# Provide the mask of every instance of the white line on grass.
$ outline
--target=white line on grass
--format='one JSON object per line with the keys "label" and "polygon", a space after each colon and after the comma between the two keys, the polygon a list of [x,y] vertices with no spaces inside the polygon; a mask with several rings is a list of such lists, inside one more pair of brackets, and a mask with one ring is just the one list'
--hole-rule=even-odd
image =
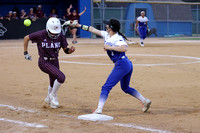
{"label": "white line on grass", "polygon": [[33,127],[40,128],[49,127],[44,125],[32,123],[25,122],[14,120],[4,118],[0,118],[0,121],[3,121],[17,124],[29,127]]}

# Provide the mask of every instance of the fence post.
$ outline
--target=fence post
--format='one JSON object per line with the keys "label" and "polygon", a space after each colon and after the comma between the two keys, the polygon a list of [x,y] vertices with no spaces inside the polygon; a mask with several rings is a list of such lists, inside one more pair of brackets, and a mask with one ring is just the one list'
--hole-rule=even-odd
{"label": "fence post", "polygon": [[169,4],[167,4],[167,35],[169,35]]}
{"label": "fence post", "polygon": [[198,37],[199,35],[199,10],[198,6],[200,5],[197,5],[197,33],[196,31],[197,35]]}

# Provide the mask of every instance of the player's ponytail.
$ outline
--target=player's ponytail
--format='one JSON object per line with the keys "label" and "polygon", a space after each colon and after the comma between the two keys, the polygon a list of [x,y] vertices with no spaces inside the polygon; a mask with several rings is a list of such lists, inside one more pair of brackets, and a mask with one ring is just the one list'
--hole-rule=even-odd
{"label": "player's ponytail", "polygon": [[119,21],[116,19],[110,19],[109,24],[110,28],[115,32],[119,32],[117,33],[122,36],[125,40],[128,40],[126,36],[120,32],[120,30],[121,26],[119,25],[121,25]]}
{"label": "player's ponytail", "polygon": [[122,33],[119,31],[118,30],[118,34],[122,36],[124,39],[128,41],[127,37]]}

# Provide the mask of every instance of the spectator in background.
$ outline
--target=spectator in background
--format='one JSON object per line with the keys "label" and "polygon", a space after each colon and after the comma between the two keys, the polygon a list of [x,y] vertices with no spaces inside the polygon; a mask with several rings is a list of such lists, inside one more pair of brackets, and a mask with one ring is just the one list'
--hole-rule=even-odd
{"label": "spectator in background", "polygon": [[68,18],[70,14],[69,15],[71,8],[72,10],[72,3],[69,7],[69,8],[66,9],[66,13],[64,14],[63,19],[68,20]]}
{"label": "spectator in background", "polygon": [[13,14],[11,18],[12,19],[18,19],[17,14],[17,12],[13,12]]}
{"label": "spectator in background", "polygon": [[33,8],[30,8],[30,12],[28,14],[25,18],[28,18],[32,20],[32,21],[36,21],[36,15],[33,11]]}
{"label": "spectator in background", "polygon": [[[82,12],[78,14],[76,10],[73,10],[72,14],[71,12],[68,12],[69,15],[68,18],[70,20],[73,22],[75,20],[77,20],[78,21],[80,16],[84,13],[85,13],[86,9],[86,6],[85,8]],[[78,43],[77,40],[77,35],[76,37],[77,29],[78,28],[73,27],[72,26],[70,30],[73,36],[73,40],[72,43],[74,44]]]}
{"label": "spectator in background", "polygon": [[51,12],[49,16],[50,19],[50,17],[54,17],[58,18],[58,16],[57,12],[55,8],[52,8]]}
{"label": "spectator in background", "polygon": [[0,15],[0,20],[4,19],[3,18],[1,14]]}
{"label": "spectator in background", "polygon": [[20,16],[21,19],[25,19],[26,15],[26,13],[22,8]]}
{"label": "spectator in background", "polygon": [[10,21],[12,17],[13,13],[12,15],[13,12],[12,11],[8,11],[10,12],[3,18]]}
{"label": "spectator in background", "polygon": [[36,14],[37,18],[44,18],[45,16],[44,12],[42,10],[42,5],[38,5],[38,10],[37,8]]}

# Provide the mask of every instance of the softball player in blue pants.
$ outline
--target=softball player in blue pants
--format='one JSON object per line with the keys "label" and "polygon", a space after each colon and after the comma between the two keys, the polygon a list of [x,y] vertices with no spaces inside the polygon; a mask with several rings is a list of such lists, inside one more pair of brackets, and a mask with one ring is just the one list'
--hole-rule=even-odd
{"label": "softball player in blue pants", "polygon": [[132,62],[126,57],[125,52],[127,51],[127,47],[128,47],[126,42],[125,39],[127,39],[123,34],[119,32],[120,28],[120,22],[115,19],[111,19],[108,21],[105,20],[103,21],[106,25],[107,30],[105,31],[101,31],[90,26],[83,25],[77,24],[76,27],[80,27],[81,29],[86,30],[103,37],[105,40],[104,49],[107,53],[108,55],[115,65],[106,82],[102,87],[98,107],[94,112],[94,113],[98,114],[102,114],[103,107],[108,97],[110,91],[120,80],[122,90],[126,93],[127,93],[135,97],[141,101],[144,105],[143,110],[143,112],[146,112],[150,107],[151,101],[148,99],[143,97],[136,89],[132,88],[129,86],[130,80],[132,74],[133,68]]}
{"label": "softball player in blue pants", "polygon": [[143,48],[144,44],[143,42],[147,35],[148,25],[147,26],[148,20],[148,19],[149,18],[145,17],[145,13],[143,10],[141,13],[141,16],[137,18],[137,21],[135,26],[135,30],[139,32],[140,38],[140,44]]}

